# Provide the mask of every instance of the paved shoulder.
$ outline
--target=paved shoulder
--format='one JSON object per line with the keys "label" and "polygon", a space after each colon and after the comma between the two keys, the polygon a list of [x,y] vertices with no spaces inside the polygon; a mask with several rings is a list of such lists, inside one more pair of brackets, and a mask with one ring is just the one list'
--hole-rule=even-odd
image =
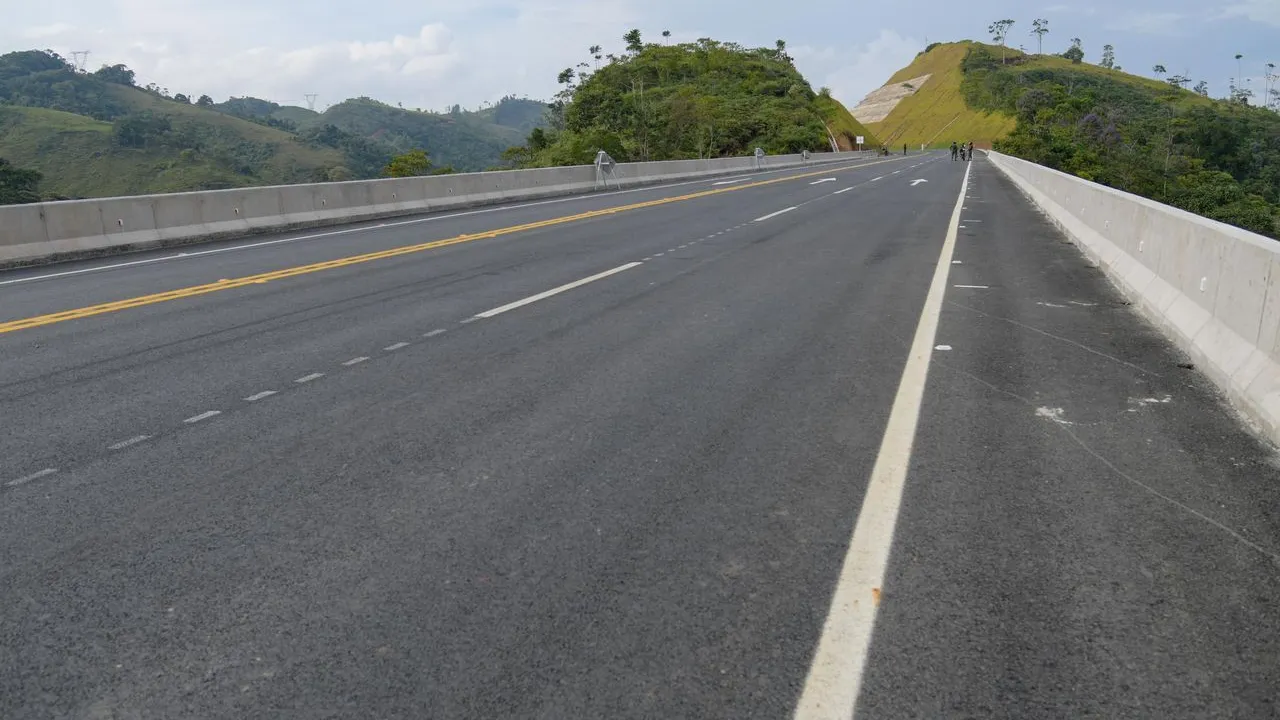
{"label": "paved shoulder", "polygon": [[1154,328],[1139,317],[1097,271],[992,166],[975,163],[908,485],[859,709],[863,717],[1275,717],[1280,668],[1280,469],[1274,451],[1254,439],[1211,386]]}

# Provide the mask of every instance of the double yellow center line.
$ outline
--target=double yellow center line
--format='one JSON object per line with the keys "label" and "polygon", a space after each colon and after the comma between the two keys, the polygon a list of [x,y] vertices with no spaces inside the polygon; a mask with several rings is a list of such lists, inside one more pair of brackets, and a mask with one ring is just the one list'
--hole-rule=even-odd
{"label": "double yellow center line", "polygon": [[823,175],[834,171],[865,167],[892,161],[883,160],[852,166],[847,166],[703,191],[677,196],[596,210],[544,220],[363,254],[163,292],[1,323],[0,334],[7,333],[191,297],[197,296],[375,261],[483,239],[490,238],[647,208]]}

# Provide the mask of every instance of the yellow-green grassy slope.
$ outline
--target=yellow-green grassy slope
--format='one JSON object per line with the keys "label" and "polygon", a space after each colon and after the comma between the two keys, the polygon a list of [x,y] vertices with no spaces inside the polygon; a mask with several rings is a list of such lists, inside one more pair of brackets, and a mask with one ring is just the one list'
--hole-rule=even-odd
{"label": "yellow-green grassy slope", "polygon": [[831,132],[835,137],[840,150],[844,151],[857,149],[857,138],[862,135],[866,148],[880,143],[868,128],[858,122],[844,105],[834,98],[819,96],[815,101],[818,111]]}
{"label": "yellow-green grassy slope", "polygon": [[[989,147],[991,142],[1010,133],[1016,125],[1016,119],[999,113],[991,113],[970,109],[961,94],[962,62],[967,52],[976,42],[942,43],[915,58],[911,64],[896,73],[886,85],[905,81],[927,74],[932,76],[916,93],[902,100],[884,120],[866,125],[886,145],[894,146],[905,144],[916,147],[922,144],[949,145],[951,141],[970,142]],[[1008,50],[1010,56],[1019,55],[1018,50]],[[998,56],[1001,49],[995,46],[992,50]]]}

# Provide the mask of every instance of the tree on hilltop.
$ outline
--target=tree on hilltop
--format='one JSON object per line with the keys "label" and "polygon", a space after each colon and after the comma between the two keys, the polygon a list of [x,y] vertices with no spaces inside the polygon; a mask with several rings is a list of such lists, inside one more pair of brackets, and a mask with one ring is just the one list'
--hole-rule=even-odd
{"label": "tree on hilltop", "polygon": [[1003,19],[993,22],[989,27],[989,32],[992,36],[995,42],[999,43],[1002,49],[1002,65],[1006,60],[1006,53],[1005,53],[1007,37],[1010,30],[1015,23],[1013,19]]}

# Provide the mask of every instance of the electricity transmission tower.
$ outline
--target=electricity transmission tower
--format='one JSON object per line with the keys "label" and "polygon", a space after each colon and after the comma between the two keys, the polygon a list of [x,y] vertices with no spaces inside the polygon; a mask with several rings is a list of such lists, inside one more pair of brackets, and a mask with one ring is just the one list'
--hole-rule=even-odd
{"label": "electricity transmission tower", "polygon": [[79,51],[72,51],[71,53],[73,57],[73,65],[77,71],[84,71],[87,63],[87,59],[91,52],[87,50],[81,50]]}
{"label": "electricity transmission tower", "polygon": [[303,95],[310,110],[314,111],[318,94],[314,93],[307,93]]}

